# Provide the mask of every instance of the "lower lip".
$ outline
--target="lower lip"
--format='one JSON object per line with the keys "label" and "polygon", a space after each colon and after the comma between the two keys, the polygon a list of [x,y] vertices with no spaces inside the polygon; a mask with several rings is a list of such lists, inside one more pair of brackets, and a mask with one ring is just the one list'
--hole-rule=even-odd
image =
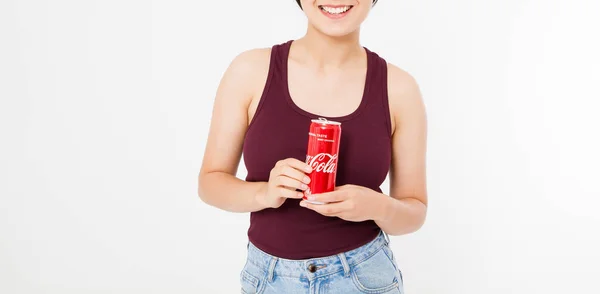
{"label": "lower lip", "polygon": [[343,13],[337,14],[331,14],[319,8],[319,9],[323,14],[329,18],[334,19],[339,19],[345,16],[350,12],[352,8],[349,9]]}

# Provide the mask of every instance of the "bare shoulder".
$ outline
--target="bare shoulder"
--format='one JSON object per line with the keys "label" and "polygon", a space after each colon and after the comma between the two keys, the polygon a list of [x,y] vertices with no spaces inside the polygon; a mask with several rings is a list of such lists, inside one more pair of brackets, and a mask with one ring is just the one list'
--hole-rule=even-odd
{"label": "bare shoulder", "polygon": [[240,95],[226,97],[230,99],[243,99],[246,103],[250,102],[254,95],[265,83],[268,73],[270,60],[271,48],[256,48],[244,51],[235,56],[231,62],[222,78],[219,88],[224,89],[235,88]]}
{"label": "bare shoulder", "polygon": [[424,123],[425,117],[425,108],[420,88],[417,81],[411,74],[397,66],[390,63],[388,63],[388,96],[392,122],[392,132],[396,129],[401,122],[406,122],[410,119],[412,123]]}
{"label": "bare shoulder", "polygon": [[256,70],[261,70],[268,69],[271,50],[271,48],[254,48],[242,52],[237,55],[232,61],[229,68],[234,72],[246,75],[255,73]]}

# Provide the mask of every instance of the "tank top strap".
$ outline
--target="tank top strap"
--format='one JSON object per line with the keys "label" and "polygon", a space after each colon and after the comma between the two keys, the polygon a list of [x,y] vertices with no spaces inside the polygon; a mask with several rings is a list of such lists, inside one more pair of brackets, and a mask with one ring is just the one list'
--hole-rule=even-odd
{"label": "tank top strap", "polygon": [[254,127],[255,121],[260,120],[265,112],[269,115],[275,112],[275,113],[285,111],[286,107],[284,99],[277,99],[285,93],[282,92],[284,88],[286,80],[285,74],[286,66],[286,49],[291,41],[273,45],[271,49],[269,61],[269,67],[266,81],[253,118],[248,127],[248,131]]}
{"label": "tank top strap", "polygon": [[292,40],[290,40],[283,43],[277,44],[272,46],[271,51],[271,56],[269,70],[269,75],[272,80],[279,86],[283,86],[282,82],[283,83],[287,81],[286,77],[287,75],[287,58],[289,50],[291,46]]}
{"label": "tank top strap", "polygon": [[391,124],[389,103],[388,90],[388,70],[387,61],[376,53],[371,51],[367,48],[365,49],[368,55],[368,71],[370,71],[370,76],[366,81],[365,87],[369,86],[369,94],[364,98],[369,99],[368,103],[373,107],[369,107],[371,113],[381,118],[383,118],[388,132],[391,136]]}

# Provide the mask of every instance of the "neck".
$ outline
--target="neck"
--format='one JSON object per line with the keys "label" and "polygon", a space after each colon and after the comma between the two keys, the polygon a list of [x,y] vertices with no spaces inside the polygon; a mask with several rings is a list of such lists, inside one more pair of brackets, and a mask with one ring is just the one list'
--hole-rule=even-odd
{"label": "neck", "polygon": [[310,24],[305,35],[305,36],[294,42],[301,53],[304,53],[309,62],[314,63],[320,68],[331,67],[338,67],[345,64],[350,63],[365,54],[364,48],[360,45],[359,36],[359,30],[341,37],[332,37],[322,33],[312,26]]}

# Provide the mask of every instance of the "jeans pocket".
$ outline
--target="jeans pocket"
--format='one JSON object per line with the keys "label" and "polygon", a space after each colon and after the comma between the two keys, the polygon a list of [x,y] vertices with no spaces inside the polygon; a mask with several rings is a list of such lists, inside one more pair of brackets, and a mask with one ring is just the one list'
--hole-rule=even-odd
{"label": "jeans pocket", "polygon": [[253,294],[258,293],[259,283],[259,279],[250,273],[245,269],[243,269],[240,275],[241,291],[242,294]]}
{"label": "jeans pocket", "polygon": [[265,285],[267,274],[263,267],[259,266],[255,263],[247,260],[240,274],[241,293],[246,294],[256,294],[264,292]]}
{"label": "jeans pocket", "polygon": [[356,265],[352,269],[352,278],[356,287],[360,292],[370,294],[397,293],[401,293],[400,286],[401,284],[396,266],[391,261],[384,249],[383,249],[378,251],[372,256]]}
{"label": "jeans pocket", "polygon": [[398,283],[398,287],[401,293],[404,293],[404,281],[402,272],[399,266],[398,265],[397,261],[394,256],[393,251],[389,246],[390,245],[387,245],[383,246],[382,251],[386,254],[390,261],[393,265],[396,271]]}

